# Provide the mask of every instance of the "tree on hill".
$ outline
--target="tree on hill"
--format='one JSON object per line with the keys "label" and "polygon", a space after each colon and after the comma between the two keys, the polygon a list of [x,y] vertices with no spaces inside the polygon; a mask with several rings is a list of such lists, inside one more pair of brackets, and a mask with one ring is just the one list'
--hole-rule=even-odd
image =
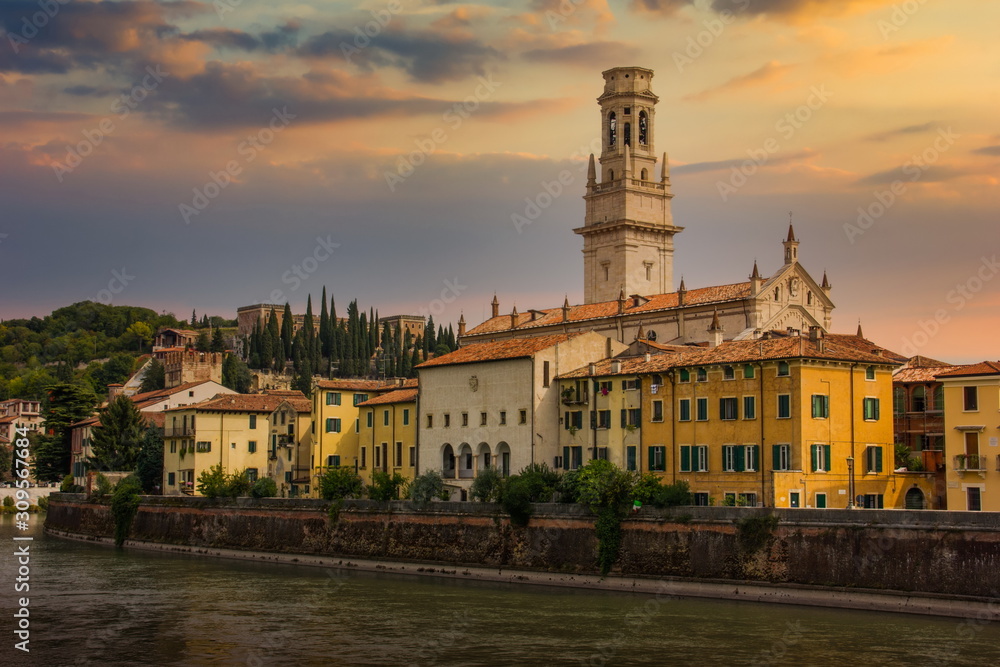
{"label": "tree on hill", "polygon": [[252,377],[249,369],[246,364],[234,354],[227,354],[223,363],[222,374],[222,385],[239,393],[249,393],[252,382]]}
{"label": "tree on hill", "polygon": [[140,388],[141,393],[159,390],[165,388],[165,369],[163,365],[159,360],[154,358],[149,363],[146,369]]}
{"label": "tree on hill", "polygon": [[224,352],[226,348],[221,328],[214,328],[209,348],[210,352]]}
{"label": "tree on hill", "polygon": [[140,321],[131,324],[125,332],[129,334],[137,341],[138,350],[141,354],[143,344],[152,341],[154,333],[149,324]]}
{"label": "tree on hill", "polygon": [[208,352],[210,347],[210,340],[207,331],[203,329],[199,333],[195,345],[195,349],[200,352]]}
{"label": "tree on hill", "polygon": [[100,411],[99,416],[101,424],[93,429],[91,441],[92,453],[87,462],[91,470],[118,471],[134,471],[146,428],[143,417],[130,397],[120,394],[105,408]]}

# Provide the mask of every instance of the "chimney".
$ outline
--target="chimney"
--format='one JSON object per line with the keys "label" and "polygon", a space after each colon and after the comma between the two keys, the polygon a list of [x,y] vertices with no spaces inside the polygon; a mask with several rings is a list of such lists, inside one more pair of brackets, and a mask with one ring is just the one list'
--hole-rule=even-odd
{"label": "chimney", "polygon": [[685,305],[686,288],[683,276],[682,275],[679,287],[677,292],[678,296],[678,305],[681,306]]}
{"label": "chimney", "polygon": [[466,322],[464,319],[464,313],[460,313],[460,319],[458,323],[458,337],[464,336],[466,332]]}
{"label": "chimney", "polygon": [[624,292],[623,287],[620,291],[618,299],[618,313],[623,314],[626,308],[627,301]]}
{"label": "chimney", "polygon": [[596,363],[591,362],[588,366],[588,374],[593,377],[596,373]]}
{"label": "chimney", "polygon": [[756,260],[755,259],[752,273],[750,277],[751,289],[751,295],[755,296],[759,293],[764,281],[761,277]]}
{"label": "chimney", "polygon": [[114,383],[108,385],[108,400],[109,404],[113,402],[118,396],[122,394],[124,388],[122,384]]}
{"label": "chimney", "polygon": [[568,295],[564,298],[564,303],[562,307],[562,321],[566,323],[569,319],[569,314],[570,306],[568,300]]}
{"label": "chimney", "polygon": [[621,371],[621,361],[617,359],[611,361],[611,374],[619,374]]}
{"label": "chimney", "polygon": [[809,326],[809,337],[810,341],[816,342],[823,337],[822,330],[819,326]]}
{"label": "chimney", "polygon": [[491,303],[492,307],[492,317],[495,318],[499,316],[499,302],[495,293],[493,299]]}
{"label": "chimney", "polygon": [[517,328],[518,324],[519,317],[518,312],[515,305],[512,310],[510,317],[510,328],[513,329]]}
{"label": "chimney", "polygon": [[713,317],[711,325],[708,330],[709,334],[709,348],[715,348],[722,344],[723,340],[723,329],[719,321],[717,308],[713,313]]}
{"label": "chimney", "polygon": [[644,358],[646,363],[649,363],[651,360],[651,353],[647,352],[646,351]]}

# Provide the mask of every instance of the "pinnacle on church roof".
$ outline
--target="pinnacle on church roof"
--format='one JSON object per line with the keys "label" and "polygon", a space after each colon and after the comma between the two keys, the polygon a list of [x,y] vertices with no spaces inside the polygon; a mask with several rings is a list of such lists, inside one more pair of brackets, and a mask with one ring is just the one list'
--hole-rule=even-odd
{"label": "pinnacle on church roof", "polygon": [[859,338],[863,339],[865,338],[862,330],[862,327],[860,319],[859,319],[857,331],[856,336]]}
{"label": "pinnacle on church roof", "polygon": [[788,235],[786,241],[787,242],[797,242],[797,239],[795,237],[793,225],[790,220],[789,227]]}
{"label": "pinnacle on church roof", "polygon": [[459,324],[464,324],[466,323],[464,317],[464,313],[463,311],[460,315]]}
{"label": "pinnacle on church roof", "polygon": [[759,279],[761,278],[756,260],[754,260],[753,270],[751,275],[750,278],[753,279]]}
{"label": "pinnacle on church roof", "polygon": [[670,177],[668,157],[666,151],[664,151],[662,159],[661,183],[669,183]]}
{"label": "pinnacle on church roof", "polygon": [[713,312],[713,319],[709,331],[716,331],[721,330],[721,326],[719,320],[717,307]]}
{"label": "pinnacle on church roof", "polygon": [[499,302],[496,293],[494,293],[493,299],[491,303],[493,305],[499,305]]}
{"label": "pinnacle on church roof", "polygon": [[687,292],[686,288],[685,283],[683,276],[682,275],[678,289],[678,292]]}
{"label": "pinnacle on church roof", "polygon": [[638,340],[644,340],[646,337],[644,329],[644,326],[640,323],[636,336],[637,341]]}
{"label": "pinnacle on church roof", "polygon": [[821,286],[824,289],[829,289],[831,288],[831,284],[829,282],[826,271],[824,270],[823,278]]}
{"label": "pinnacle on church roof", "polygon": [[567,294],[564,300],[563,308],[566,309],[570,308],[570,305],[568,300],[568,296]]}

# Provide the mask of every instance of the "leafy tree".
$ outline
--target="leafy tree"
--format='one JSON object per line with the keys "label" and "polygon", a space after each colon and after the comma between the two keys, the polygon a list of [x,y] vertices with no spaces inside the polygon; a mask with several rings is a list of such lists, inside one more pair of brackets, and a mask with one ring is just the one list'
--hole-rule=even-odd
{"label": "leafy tree", "polygon": [[219,353],[224,352],[226,348],[221,328],[216,327],[213,331],[211,341],[209,345],[209,351]]}
{"label": "leafy tree", "polygon": [[110,506],[112,516],[114,520],[114,537],[116,546],[120,547],[127,538],[140,503],[141,484],[135,476],[130,475],[122,480],[116,485],[112,494]]}
{"label": "leafy tree", "polygon": [[526,526],[533,512],[532,503],[532,493],[531,482],[523,476],[517,475],[507,479],[503,485],[500,500],[500,505],[509,514],[512,525],[519,526]]}
{"label": "leafy tree", "polygon": [[250,495],[255,498],[275,497],[278,493],[277,483],[271,477],[263,477],[256,481],[250,491]]}
{"label": "leafy tree", "polygon": [[132,336],[137,342],[139,352],[141,353],[143,344],[152,341],[153,337],[153,330],[149,324],[139,321],[130,325],[126,332]]}
{"label": "leafy tree", "polygon": [[140,388],[140,392],[147,392],[165,389],[165,370],[164,366],[159,360],[154,358],[148,364]]}
{"label": "leafy tree", "polygon": [[246,364],[234,354],[227,354],[223,363],[222,374],[222,385],[239,393],[249,393],[252,383],[252,377],[249,369]]}
{"label": "leafy tree", "polygon": [[163,430],[154,426],[150,426],[145,429],[140,445],[135,470],[143,490],[147,494],[152,494],[158,491],[163,480],[164,447]]}
{"label": "leafy tree", "polygon": [[201,495],[211,498],[221,497],[227,495],[228,487],[228,483],[227,476],[221,464],[217,464],[199,474],[197,481],[197,490]]}
{"label": "leafy tree", "polygon": [[105,408],[98,413],[102,424],[92,429],[91,445],[93,454],[88,459],[88,465],[94,470],[109,470],[134,471],[146,429],[143,417],[130,397],[120,394]]}
{"label": "leafy tree", "polygon": [[135,357],[129,353],[119,353],[113,355],[107,362],[90,372],[90,381],[95,393],[104,395],[109,384],[123,384],[131,377],[135,363]]}
{"label": "leafy tree", "polygon": [[393,473],[391,476],[388,472],[378,471],[374,471],[372,478],[372,484],[368,486],[368,495],[371,500],[383,501],[398,500],[401,489],[405,488],[407,481],[405,477],[398,473]]}
{"label": "leafy tree", "polygon": [[418,508],[426,508],[433,498],[440,498],[445,494],[444,481],[439,472],[431,470],[414,478],[410,484],[409,489],[409,496]]}
{"label": "leafy tree", "polygon": [[358,497],[362,494],[363,483],[361,479],[352,468],[344,467],[332,467],[327,469],[320,479],[320,495],[327,500],[342,500],[346,498]]}
{"label": "leafy tree", "polygon": [[581,469],[579,479],[579,502],[589,506],[598,516],[595,526],[598,539],[598,562],[602,575],[606,575],[618,558],[621,542],[621,522],[627,514],[631,505],[637,478],[635,473],[622,470],[609,461],[596,458]]}
{"label": "leafy tree", "polygon": [[490,466],[479,471],[471,486],[470,493],[472,500],[483,502],[497,502],[501,497],[502,493],[503,479],[496,467]]}
{"label": "leafy tree", "polygon": [[36,434],[32,436],[30,445],[33,456],[35,478],[41,481],[57,481],[70,470],[71,456],[71,425],[91,416],[97,400],[96,396],[85,387],[71,384],[50,385],[48,396],[43,409],[44,428],[48,435]]}
{"label": "leafy tree", "polygon": [[209,336],[206,330],[201,330],[198,335],[195,345],[195,349],[200,352],[208,352],[211,344]]}

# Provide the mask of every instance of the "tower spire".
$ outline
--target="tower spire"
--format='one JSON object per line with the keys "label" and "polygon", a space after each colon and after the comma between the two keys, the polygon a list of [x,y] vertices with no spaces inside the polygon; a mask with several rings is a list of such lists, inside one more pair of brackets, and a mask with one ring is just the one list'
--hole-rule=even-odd
{"label": "tower spire", "polygon": [[799,241],[796,239],[792,222],[792,213],[790,210],[789,215],[789,226],[786,240],[782,244],[784,248],[784,261],[785,265],[794,264],[798,262],[798,249]]}

